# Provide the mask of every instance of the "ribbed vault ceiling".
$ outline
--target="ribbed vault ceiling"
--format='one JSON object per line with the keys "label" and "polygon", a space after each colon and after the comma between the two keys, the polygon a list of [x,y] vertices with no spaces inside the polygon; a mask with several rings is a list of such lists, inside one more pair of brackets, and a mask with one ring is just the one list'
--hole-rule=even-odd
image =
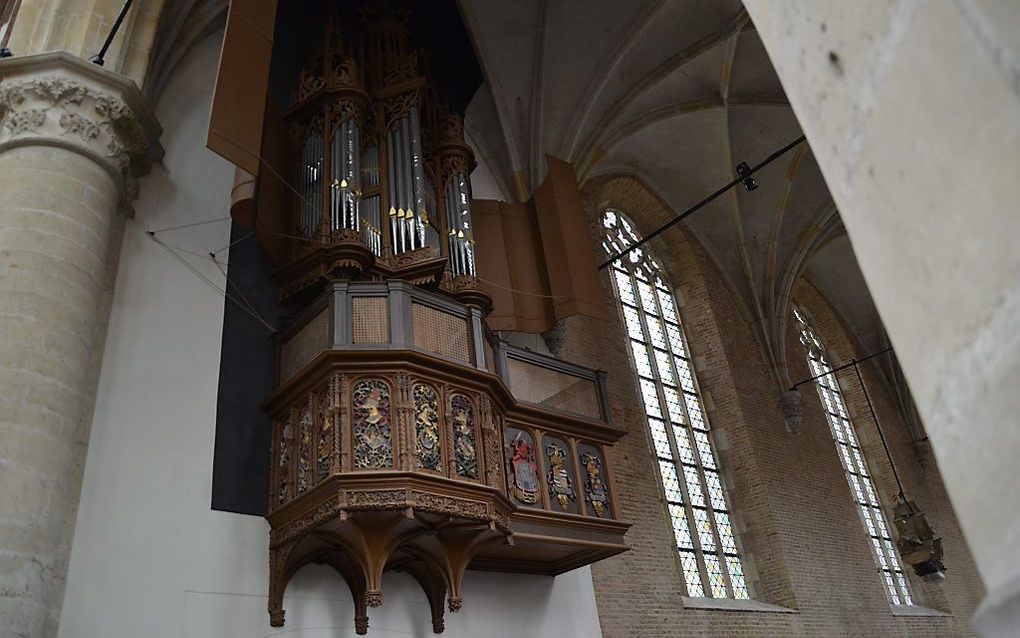
{"label": "ribbed vault ceiling", "polygon": [[[673,211],[680,212],[735,177],[735,166],[743,160],[753,165],[802,133],[757,33],[738,0],[516,0],[512,2],[458,0],[486,79],[467,109],[466,132],[479,157],[480,195],[512,199],[518,185],[526,193],[545,178],[545,153],[573,162],[583,182],[599,176],[624,175],[636,178]],[[803,144],[756,175],[758,190],[735,189],[683,222],[704,245],[744,307],[780,380],[784,384],[783,319],[794,279],[803,274],[829,299],[870,351],[883,347],[881,324],[820,171],[809,148]],[[165,14],[154,49],[148,89],[152,95],[188,45],[223,23],[225,0],[185,0]]]}
{"label": "ribbed vault ceiling", "polygon": [[[573,162],[582,180],[617,173],[636,177],[678,213],[735,177],[735,166],[743,160],[753,165],[802,134],[759,37],[738,0],[637,0],[625,3],[605,0],[519,0],[512,2],[461,0],[461,8],[487,80],[467,110],[469,137],[506,197],[511,196],[515,177],[529,190],[544,180],[546,152]],[[825,183],[809,147],[805,143],[756,174],[758,190],[734,189],[684,222],[703,243],[742,302],[782,383],[786,382],[781,345],[784,316],[794,278],[803,274],[834,304],[869,349],[881,347],[881,326]]]}

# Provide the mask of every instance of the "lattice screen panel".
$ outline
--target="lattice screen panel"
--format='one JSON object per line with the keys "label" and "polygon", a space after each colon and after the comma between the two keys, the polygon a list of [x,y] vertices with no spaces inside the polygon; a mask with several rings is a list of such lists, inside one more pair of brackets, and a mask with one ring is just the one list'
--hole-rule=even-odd
{"label": "lattice screen panel", "polygon": [[601,418],[597,390],[594,381],[580,378],[508,357],[507,368],[511,392],[517,399],[597,419]]}
{"label": "lattice screen panel", "polygon": [[389,306],[387,297],[353,297],[352,302],[352,341],[356,344],[389,343]]}
{"label": "lattice screen panel", "polygon": [[472,362],[467,320],[422,304],[412,303],[412,317],[415,348],[447,357],[468,364]]}
{"label": "lattice screen panel", "polygon": [[282,346],[281,355],[281,381],[287,380],[319,354],[329,348],[329,312],[328,308],[319,313],[309,321]]}

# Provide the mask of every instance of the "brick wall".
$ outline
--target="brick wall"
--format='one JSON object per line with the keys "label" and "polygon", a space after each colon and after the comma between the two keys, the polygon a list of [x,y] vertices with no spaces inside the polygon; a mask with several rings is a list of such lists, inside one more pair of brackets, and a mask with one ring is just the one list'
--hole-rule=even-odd
{"label": "brick wall", "polygon": [[[575,316],[562,323],[564,338],[560,357],[608,371],[613,420],[629,432],[613,450],[619,512],[634,525],[626,536],[632,551],[592,566],[602,631],[607,638],[630,636],[970,636],[966,623],[984,592],[932,461],[924,471],[916,456],[910,437],[876,368],[864,371],[908,493],[926,510],[934,527],[945,538],[948,579],[943,586],[927,586],[912,578],[917,603],[954,614],[950,616],[910,617],[893,616],[815,391],[805,386],[803,433],[787,433],[778,400],[779,387],[772,378],[745,312],[718,270],[684,226],[649,245],[678,290],[678,300],[719,455],[750,584],[758,601],[795,609],[796,613],[703,610],[684,606],[682,582],[641,405],[609,279],[603,278],[606,302],[612,305],[605,321]],[[602,178],[589,181],[584,189],[593,245],[598,251],[599,215],[608,205],[626,212],[645,232],[673,214],[632,178]],[[822,297],[806,282],[798,284],[796,299],[819,320],[820,336],[847,361],[859,353],[854,339]],[[861,394],[848,384],[847,399],[884,498],[896,491]],[[801,348],[791,327],[788,345],[792,378],[809,377]]]}

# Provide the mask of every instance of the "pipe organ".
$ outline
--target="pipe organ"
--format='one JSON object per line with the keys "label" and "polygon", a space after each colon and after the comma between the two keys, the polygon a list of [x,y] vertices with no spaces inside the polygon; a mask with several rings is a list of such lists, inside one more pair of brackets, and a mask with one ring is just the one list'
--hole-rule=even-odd
{"label": "pipe organ", "polygon": [[[461,116],[450,111],[441,97],[429,84],[417,51],[409,49],[406,29],[399,19],[381,12],[363,23],[357,56],[344,42],[336,20],[332,20],[323,51],[301,72],[287,119],[291,143],[297,154],[295,201],[294,252],[305,259],[302,266],[281,273],[284,301],[326,281],[340,268],[364,273],[370,262],[389,275],[429,281],[479,302],[485,299],[476,279],[475,246],[471,216],[470,173],[474,165],[473,152],[465,143]],[[318,276],[308,273],[311,264]]]}
{"label": "pipe organ", "polygon": [[461,590],[464,571],[474,569],[554,575],[627,550],[623,537],[627,527],[616,507],[611,448],[624,432],[611,423],[603,373],[512,347],[498,339],[484,324],[492,303],[476,277],[470,175],[474,162],[459,115],[450,112],[424,73],[419,52],[410,48],[405,18],[378,10],[364,16],[355,43],[344,44],[336,19],[329,20],[323,49],[300,74],[287,118],[294,169],[289,261],[275,273],[282,302],[299,310],[293,321],[276,336],[277,384],[262,405],[274,421],[266,517],[271,525],[269,611],[272,626],[284,625],[283,597],[289,578],[308,562],[330,565],[346,580],[354,598],[356,632],[368,632],[368,609],[382,604],[381,575],[390,569],[407,573],[421,585],[429,602],[434,632],[444,631],[444,610],[459,611],[471,596]]}

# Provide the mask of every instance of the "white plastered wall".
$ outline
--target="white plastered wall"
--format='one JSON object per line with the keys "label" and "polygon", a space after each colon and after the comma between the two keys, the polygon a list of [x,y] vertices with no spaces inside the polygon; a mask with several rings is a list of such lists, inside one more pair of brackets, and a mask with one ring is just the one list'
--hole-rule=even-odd
{"label": "white plastered wall", "polygon": [[[252,638],[280,635],[308,638],[353,636],[353,609],[348,588],[330,568],[307,566],[291,581],[285,601],[286,627],[269,628],[266,608],[268,527],[264,519],[210,510],[217,383],[224,298],[144,232],[226,217],[234,167],[204,147],[209,106],[220,45],[220,33],[199,44],[174,72],[156,108],[164,131],[165,160],[143,181],[136,219],[127,221],[99,386],[59,636],[65,638]],[[590,571],[586,568],[556,578],[475,572],[466,575],[463,612],[447,615],[445,637],[600,637]],[[425,597],[407,575],[388,573],[383,582],[384,606],[371,611],[370,636],[431,636],[431,622]],[[204,255],[228,244],[229,222],[219,222],[156,233],[220,288],[224,276]]]}

